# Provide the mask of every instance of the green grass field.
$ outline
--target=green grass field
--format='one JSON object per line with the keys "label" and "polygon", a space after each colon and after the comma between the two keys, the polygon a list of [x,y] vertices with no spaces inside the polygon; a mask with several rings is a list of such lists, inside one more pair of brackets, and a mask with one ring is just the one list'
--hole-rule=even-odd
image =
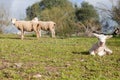
{"label": "green grass field", "polygon": [[[20,40],[17,35],[8,35],[0,34],[0,80],[120,80],[120,38],[112,38],[107,41],[107,44],[109,48],[113,51],[113,55],[106,55],[102,57],[97,56],[92,56],[88,54],[88,51],[92,44],[96,42],[98,40],[95,38],[87,38],[83,37],[67,38],[63,39],[57,38],[53,39],[49,37],[44,37],[44,36],[38,40],[37,41],[36,37],[27,36],[26,35],[24,40]],[[38,73],[41,77],[35,77]]]}

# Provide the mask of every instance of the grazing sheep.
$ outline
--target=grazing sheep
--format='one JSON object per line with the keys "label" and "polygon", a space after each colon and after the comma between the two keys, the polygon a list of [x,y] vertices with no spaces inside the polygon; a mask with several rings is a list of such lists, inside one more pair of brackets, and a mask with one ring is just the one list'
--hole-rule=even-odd
{"label": "grazing sheep", "polygon": [[37,22],[35,21],[19,21],[14,18],[12,19],[11,20],[14,26],[15,25],[21,32],[21,38],[23,41],[24,37],[24,31],[30,32],[34,31],[36,34],[38,39],[40,35],[39,34],[39,27]]}
{"label": "grazing sheep", "polygon": [[39,26],[40,28],[40,38],[41,36],[41,30],[50,31],[53,38],[54,36],[55,38],[55,29],[56,23],[52,21],[39,21],[38,20],[38,18],[36,17],[31,21],[38,21]]}
{"label": "grazing sheep", "polygon": [[111,54],[112,52],[112,50],[111,50],[105,45],[106,41],[106,39],[108,39],[112,37],[112,35],[107,35],[94,33],[92,34],[97,37],[99,40],[96,44],[95,43],[89,51],[90,54],[92,55],[99,54],[97,55],[102,56],[106,54]]}

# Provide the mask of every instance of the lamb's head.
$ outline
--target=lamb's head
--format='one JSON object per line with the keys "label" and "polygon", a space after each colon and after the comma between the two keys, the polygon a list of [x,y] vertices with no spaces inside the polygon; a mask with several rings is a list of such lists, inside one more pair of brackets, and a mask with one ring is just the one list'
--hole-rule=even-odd
{"label": "lamb's head", "polygon": [[16,19],[16,18],[12,18],[11,21],[14,25],[17,20]]}
{"label": "lamb's head", "polygon": [[105,43],[106,41],[106,39],[108,39],[112,37],[112,35],[108,35],[102,34],[93,33],[93,35],[97,37],[100,41],[101,42]]}

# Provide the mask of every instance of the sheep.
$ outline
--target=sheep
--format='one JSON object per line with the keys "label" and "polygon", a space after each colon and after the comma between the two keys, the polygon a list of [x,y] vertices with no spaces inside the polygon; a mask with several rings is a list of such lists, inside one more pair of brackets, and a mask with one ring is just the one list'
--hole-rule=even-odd
{"label": "sheep", "polygon": [[39,32],[39,27],[37,22],[35,21],[19,21],[15,18],[13,18],[11,19],[13,26],[14,24],[17,28],[17,29],[21,31],[21,38],[23,41],[24,37],[24,31],[30,32],[33,31],[36,33],[37,38],[39,38],[40,37]]}
{"label": "sheep", "polygon": [[99,54],[97,55],[102,56],[106,54],[112,54],[112,50],[111,50],[105,45],[106,41],[106,39],[108,39],[112,37],[112,35],[107,35],[101,34],[93,33],[94,37],[95,35],[99,40],[96,44],[95,43],[89,51],[90,54],[92,55]]}
{"label": "sheep", "polygon": [[50,31],[51,33],[51,35],[54,39],[55,35],[55,29],[56,23],[52,21],[39,21],[37,17],[36,17],[31,21],[38,21],[38,22],[40,29],[40,38],[41,36],[41,30]]}

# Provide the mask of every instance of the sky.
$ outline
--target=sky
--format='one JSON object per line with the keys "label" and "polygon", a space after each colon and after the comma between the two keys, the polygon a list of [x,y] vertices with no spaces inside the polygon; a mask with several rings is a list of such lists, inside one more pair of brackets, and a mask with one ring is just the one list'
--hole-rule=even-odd
{"label": "sky", "polygon": [[71,2],[76,4],[79,5],[81,5],[79,4],[85,0],[70,0]]}
{"label": "sky", "polygon": [[[3,6],[7,9],[9,10],[10,14],[11,17],[15,17],[19,19],[24,19],[26,16],[26,8],[36,2],[41,1],[39,0],[0,0],[0,4],[1,6],[0,7]],[[70,0],[71,2],[78,5],[79,6],[82,1],[84,1],[88,2],[96,7],[99,7],[104,4],[105,6],[103,7],[107,8],[111,8],[112,4],[111,4],[110,0]],[[114,4],[116,1],[118,0],[114,0]]]}
{"label": "sky", "polygon": [[1,4],[0,8],[1,6],[5,7],[5,9],[9,10],[10,15],[9,13],[10,17],[15,17],[19,19],[21,19],[25,18],[26,14],[26,8],[34,3],[38,1],[41,1],[39,0],[0,0],[0,6]]}
{"label": "sky", "polygon": [[12,1],[10,12],[11,10],[10,14],[11,12],[11,17],[15,17],[20,19],[21,18],[22,19],[26,17],[26,8],[36,2],[40,0],[13,0],[13,3]]}

